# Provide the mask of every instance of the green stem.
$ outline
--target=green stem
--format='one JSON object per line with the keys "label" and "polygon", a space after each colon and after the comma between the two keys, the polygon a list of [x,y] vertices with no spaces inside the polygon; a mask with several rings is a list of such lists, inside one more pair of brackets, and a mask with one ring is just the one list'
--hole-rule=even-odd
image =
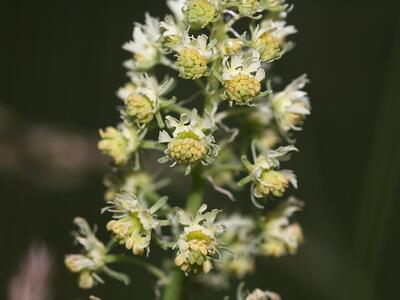
{"label": "green stem", "polygon": [[188,197],[186,205],[186,210],[191,214],[195,215],[197,212],[202,203],[204,194],[204,180],[202,176],[202,167],[203,166],[199,165],[193,169],[192,174],[191,190]]}
{"label": "green stem", "polygon": [[183,272],[179,269],[176,266],[171,272],[169,276],[169,280],[165,288],[163,299],[164,300],[181,300],[182,298],[183,283],[185,278]]}
{"label": "green stem", "polygon": [[129,263],[142,268],[148,272],[162,281],[165,282],[168,280],[166,274],[161,270],[155,266],[145,261],[138,259],[134,257],[130,257],[123,255],[108,255],[107,258],[107,263]]}
{"label": "green stem", "polygon": [[[187,200],[186,207],[187,211],[192,214],[196,214],[203,201],[204,189],[204,180],[202,176],[202,166],[197,166],[192,172],[192,178],[191,189]],[[169,276],[169,280],[165,288],[163,300],[182,300],[182,295],[184,279],[184,273],[180,269],[175,267],[171,272]]]}

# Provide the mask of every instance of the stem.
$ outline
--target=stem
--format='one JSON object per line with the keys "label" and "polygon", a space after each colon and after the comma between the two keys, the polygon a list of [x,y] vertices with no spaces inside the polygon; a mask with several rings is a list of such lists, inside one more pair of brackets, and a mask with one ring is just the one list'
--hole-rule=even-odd
{"label": "stem", "polygon": [[176,266],[171,272],[169,276],[169,280],[165,288],[163,299],[164,300],[181,300],[182,298],[183,283],[185,278],[183,272],[179,269]]}
{"label": "stem", "polygon": [[203,166],[199,165],[193,169],[192,174],[191,190],[188,197],[186,205],[186,210],[190,213],[194,215],[198,212],[197,211],[201,205],[203,200],[204,190],[204,180],[202,176],[202,167]]}
{"label": "stem", "polygon": [[[204,190],[204,180],[202,176],[202,168],[200,164],[199,166],[195,167],[192,173],[192,177],[191,190],[188,197],[186,205],[186,209],[190,214],[195,214],[201,205],[203,200]],[[165,288],[163,300],[181,300],[184,280],[184,273],[179,269],[176,266],[171,272],[169,276],[169,280]]]}
{"label": "stem", "polygon": [[134,257],[130,257],[123,255],[111,255],[107,256],[107,263],[118,263],[120,262],[125,263],[129,263],[142,268],[148,272],[162,281],[165,282],[168,280],[166,274],[161,270],[155,266],[145,261],[143,261]]}
{"label": "stem", "polygon": [[[207,86],[209,93],[205,100],[204,110],[211,111],[213,104],[219,102],[219,94],[220,82],[214,73],[221,73],[222,59],[218,58],[213,62],[213,66],[210,68],[214,71],[207,77]],[[216,47],[219,49],[221,45],[224,41],[226,37],[226,30],[224,22],[221,17],[214,25],[211,33],[210,40],[216,40],[217,42]]]}

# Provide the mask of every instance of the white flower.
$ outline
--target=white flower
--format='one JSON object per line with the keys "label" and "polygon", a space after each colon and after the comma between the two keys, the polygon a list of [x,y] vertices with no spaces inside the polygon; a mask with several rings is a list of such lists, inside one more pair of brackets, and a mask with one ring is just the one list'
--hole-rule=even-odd
{"label": "white flower", "polygon": [[289,219],[295,211],[299,211],[303,207],[304,203],[291,196],[290,198],[278,206],[276,210],[268,213],[263,223],[263,227],[261,235],[261,253],[265,255],[278,257],[284,255],[296,253],[299,246],[304,240],[302,230],[298,223],[290,223]]}
{"label": "white flower", "polygon": [[[287,146],[285,147],[281,147],[276,150],[267,150],[265,155],[261,155],[255,158],[254,164],[251,164],[246,157],[242,157],[243,162],[247,170],[250,174],[239,182],[238,185],[242,186],[248,182],[252,182],[252,197],[254,196],[258,198],[270,196],[281,197],[288,187],[290,182],[296,189],[297,185],[296,177],[292,171],[288,170],[279,170],[281,160],[286,160],[289,152],[298,150],[293,146]],[[253,202],[258,206],[254,198],[252,198]]]}
{"label": "white flower", "polygon": [[221,259],[221,263],[218,265],[218,269],[223,272],[232,275],[237,278],[241,278],[255,270],[256,237],[252,233],[255,227],[255,223],[253,219],[248,217],[242,216],[238,214],[234,214],[226,218],[221,218],[221,223],[223,223],[227,230],[221,235],[219,239],[221,243],[229,245],[229,250],[233,253],[224,252]]}
{"label": "white flower", "polygon": [[134,255],[142,254],[146,250],[148,255],[150,251],[151,232],[159,226],[159,222],[155,215],[156,212],[165,204],[167,199],[164,197],[162,198],[150,208],[146,207],[144,202],[133,195],[126,193],[116,196],[112,202],[112,206],[104,208],[103,211],[109,211],[113,213],[113,219],[107,223],[107,230],[111,231],[120,244],[125,244],[126,249],[131,249]]}
{"label": "white flower", "polygon": [[126,118],[132,118],[134,122],[136,122],[139,127],[150,122],[154,116],[159,111],[161,98],[173,88],[175,82],[173,78],[165,78],[161,85],[154,76],[148,76],[146,73],[138,77],[135,82],[136,86],[135,92],[131,93],[125,100],[126,108]]}
{"label": "white flower", "polygon": [[281,300],[281,298],[278,294],[268,291],[264,291],[260,289],[256,289],[246,297],[245,300]]}
{"label": "white flower", "polygon": [[107,250],[104,244],[98,240],[85,219],[78,217],[74,219],[74,223],[78,226],[79,230],[78,232],[74,232],[74,237],[79,244],[83,246],[83,250],[81,254],[74,254],[66,255],[64,262],[66,266],[70,271],[79,275],[78,280],[79,288],[88,289],[99,283],[105,283],[99,275],[99,273],[103,272],[115,278],[123,281],[127,283],[129,279],[123,274],[118,273],[109,269],[106,265],[108,258]]}
{"label": "white flower", "polygon": [[175,17],[178,21],[182,21],[183,17],[184,17],[183,13],[183,9],[185,5],[186,1],[187,0],[167,0],[167,5],[168,7],[174,15]]}
{"label": "white flower", "polygon": [[177,208],[178,222],[185,227],[183,233],[181,234],[177,243],[178,251],[175,261],[176,265],[180,267],[185,273],[197,273],[200,271],[207,273],[212,269],[212,263],[211,261],[218,252],[218,242],[216,238],[216,235],[224,231],[224,226],[215,224],[215,220],[220,210],[214,209],[210,212],[204,213],[208,207],[204,203],[199,209],[195,217],[187,213],[180,209]]}
{"label": "white flower", "polygon": [[209,24],[216,21],[219,17],[218,8],[220,0],[187,0],[184,9],[184,14],[190,27],[195,30],[197,30],[205,27]]}
{"label": "white flower", "polygon": [[230,57],[226,56],[223,60],[223,71],[222,78],[224,81],[233,79],[239,75],[244,75],[253,76],[258,81],[262,81],[265,77],[265,71],[261,67],[260,54],[256,50],[252,50],[250,56],[248,56],[242,51],[237,54],[235,54]]}
{"label": "white flower", "polygon": [[176,47],[182,40],[182,38],[184,34],[181,24],[177,23],[176,22],[172,16],[168,15],[163,19],[165,20],[160,23],[160,26],[162,30],[162,41],[164,46],[172,49]]}
{"label": "white flower", "polygon": [[145,19],[145,23],[144,25],[136,23],[133,32],[133,40],[124,44],[123,49],[128,51],[134,54],[134,58],[130,60],[126,61],[124,65],[131,70],[146,70],[151,68],[158,63],[159,59],[160,51],[160,24],[158,19],[152,17],[148,14],[146,14]]}
{"label": "white flower", "polygon": [[272,61],[278,59],[288,50],[288,46],[285,44],[285,40],[286,36],[296,33],[297,31],[294,26],[286,26],[286,21],[279,21],[265,20],[259,25],[254,29],[251,30],[251,45],[260,52],[262,61]]}
{"label": "white flower", "polygon": [[284,132],[291,130],[302,130],[299,126],[303,123],[305,116],[310,114],[310,109],[311,109],[307,92],[303,91],[302,90],[308,81],[307,77],[306,75],[302,75],[286,87],[283,91],[278,93],[271,96],[271,102],[277,123]]}
{"label": "white flower", "polygon": [[265,8],[265,7],[260,0],[242,0],[237,2],[239,13],[245,16],[251,17],[257,13],[259,13],[266,9]]}
{"label": "white flower", "polygon": [[216,41],[212,41],[207,44],[208,38],[205,34],[200,35],[196,38],[193,36],[189,36],[188,31],[186,31],[183,35],[180,43],[176,45],[174,49],[177,53],[177,59],[176,63],[181,77],[187,79],[196,79],[206,75],[208,69],[208,65],[214,58],[216,52],[214,46]]}
{"label": "white flower", "polygon": [[100,130],[99,134],[100,134],[101,139],[98,143],[99,150],[113,158],[114,162],[118,165],[123,165],[127,164],[134,154],[138,149],[142,141],[143,133],[140,135],[135,127],[126,125],[128,124],[120,123],[117,128],[109,126],[104,130]]}
{"label": "white flower", "polygon": [[229,57],[224,57],[223,62],[223,69],[222,78],[225,89],[225,98],[226,98],[235,103],[240,105],[247,104],[252,100],[259,95],[261,88],[260,82],[265,78],[265,72],[261,66],[260,55],[256,50],[252,50],[250,55],[242,51]]}
{"label": "white flower", "polygon": [[135,85],[131,82],[127,82],[123,87],[119,88],[116,94],[118,95],[116,96],[122,100],[124,100],[126,99],[136,90]]}
{"label": "white flower", "polygon": [[115,196],[122,191],[132,194],[142,196],[150,202],[154,202],[154,196],[157,190],[164,187],[169,183],[169,179],[162,179],[156,182],[155,179],[152,175],[147,172],[142,170],[136,171],[128,169],[130,170],[119,170],[116,172],[106,175],[104,183],[107,189],[104,195],[105,200],[108,202],[114,200]]}
{"label": "white flower", "polygon": [[191,115],[185,114],[181,114],[180,121],[171,116],[166,116],[166,121],[168,128],[174,128],[172,135],[172,137],[164,130],[159,133],[159,143],[168,143],[168,147],[165,152],[166,156],[159,161],[164,162],[170,160],[174,161],[173,166],[178,162],[187,165],[187,173],[190,172],[190,164],[200,161],[204,164],[210,163],[217,154],[220,148],[215,143],[214,138],[211,133],[215,130],[215,124],[214,124],[211,116],[207,117],[204,119],[199,117],[196,110],[194,109]]}
{"label": "white flower", "polygon": [[289,5],[284,3],[287,1],[285,0],[260,0],[261,3],[265,9],[274,12],[282,12],[288,9]]}

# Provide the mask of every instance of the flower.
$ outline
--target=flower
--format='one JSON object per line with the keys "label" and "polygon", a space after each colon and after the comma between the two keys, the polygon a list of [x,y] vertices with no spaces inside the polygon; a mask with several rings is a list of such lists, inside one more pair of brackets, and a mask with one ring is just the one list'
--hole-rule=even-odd
{"label": "flower", "polygon": [[279,132],[274,128],[272,127],[264,130],[257,136],[256,141],[256,145],[260,151],[263,151],[269,149],[273,149],[278,145],[280,144],[282,140],[280,134],[279,136]]}
{"label": "flower", "polygon": [[176,22],[172,16],[168,15],[167,15],[164,20],[160,24],[160,25],[162,32],[162,44],[167,48],[172,49],[174,48],[181,42],[183,34],[182,28],[181,24],[177,23]]}
{"label": "flower", "polygon": [[220,48],[222,54],[226,56],[227,56],[239,53],[242,49],[244,45],[243,41],[241,39],[235,38],[226,38]]}
{"label": "flower", "polygon": [[221,222],[226,226],[227,230],[221,235],[219,239],[221,243],[229,245],[229,249],[232,253],[224,252],[221,259],[221,263],[218,265],[218,269],[223,272],[231,275],[239,279],[243,278],[246,275],[254,271],[255,267],[255,262],[256,244],[253,242],[257,239],[251,234],[255,226],[254,221],[250,218],[238,214],[234,214],[226,218],[223,218]]}
{"label": "flower", "polygon": [[153,182],[151,175],[144,171],[131,171],[131,170],[122,174],[113,174],[106,177],[105,181],[105,185],[107,189],[105,193],[105,201],[112,201],[120,191],[124,191],[130,194],[138,195],[145,194],[149,192],[153,192],[157,189],[158,185],[157,183]]}
{"label": "flower", "polygon": [[139,147],[141,142],[141,137],[135,127],[129,126],[125,124],[121,123],[117,128],[113,127],[108,127],[104,130],[100,130],[99,132],[101,139],[98,143],[99,150],[113,158],[114,162],[118,165],[125,165],[136,151]]}
{"label": "flower", "polygon": [[199,209],[195,217],[178,208],[177,211],[178,222],[185,227],[177,242],[178,250],[175,260],[175,264],[179,267],[186,273],[197,273],[201,271],[208,273],[212,268],[212,261],[218,252],[218,242],[215,235],[224,232],[224,226],[214,224],[215,219],[220,211],[216,209],[206,213],[207,205],[203,204]]}
{"label": "flower", "polygon": [[155,77],[145,74],[138,77],[136,81],[136,91],[132,93],[125,99],[126,109],[126,117],[132,119],[139,127],[146,124],[153,120],[154,116],[158,111],[160,107],[160,103],[162,96],[168,93],[173,87],[175,82],[173,78],[165,78],[163,82],[160,85]]}
{"label": "flower", "polygon": [[285,147],[281,147],[276,150],[266,150],[265,155],[261,155],[255,158],[254,164],[251,164],[246,157],[242,157],[243,162],[247,170],[250,174],[239,182],[238,185],[241,186],[251,181],[253,182],[252,189],[253,190],[252,195],[258,198],[270,196],[281,197],[288,187],[290,182],[295,187],[297,187],[296,177],[292,171],[288,170],[279,170],[281,160],[285,160],[289,152],[298,150],[293,146],[287,146]]}
{"label": "flower", "polygon": [[219,148],[215,143],[214,138],[211,133],[216,129],[210,116],[203,119],[198,116],[197,110],[193,109],[191,116],[185,113],[180,115],[180,121],[171,116],[166,117],[167,128],[175,128],[172,134],[172,138],[165,130],[160,131],[159,138],[159,143],[168,143],[167,149],[165,151],[166,156],[159,161],[162,162],[166,162],[170,160],[174,161],[173,166],[177,163],[187,165],[187,173],[190,172],[190,165],[194,163],[201,162],[204,164],[210,163],[214,157],[218,154]]}
{"label": "flower", "polygon": [[301,209],[304,204],[300,201],[293,197],[290,198],[278,206],[277,210],[268,213],[263,222],[262,228],[260,250],[262,254],[269,256],[279,257],[284,255],[296,253],[300,244],[304,241],[304,239],[301,227],[298,223],[290,223],[289,218],[293,213]]}
{"label": "flower", "polygon": [[150,244],[152,231],[160,226],[159,221],[154,214],[168,201],[166,197],[162,198],[151,207],[147,209],[144,202],[132,194],[124,193],[122,194],[118,194],[111,203],[113,205],[103,209],[103,211],[109,211],[113,213],[113,220],[109,221],[106,226],[107,230],[111,231],[120,244],[124,244],[127,249],[132,251],[134,255],[140,255],[146,250],[148,255],[150,251]]}
{"label": "flower", "polygon": [[106,257],[107,253],[105,245],[97,239],[85,219],[78,217],[74,219],[74,223],[79,227],[79,232],[75,232],[74,235],[77,242],[83,246],[83,254],[70,254],[66,256],[64,261],[66,266],[71,272],[79,274],[79,280],[78,282],[80,287],[86,289],[92,288],[96,283],[103,283],[103,280],[99,277],[98,273],[101,272],[106,263]]}
{"label": "flower", "polygon": [[267,10],[274,12],[280,12],[284,11],[288,9],[288,4],[284,4],[286,0],[260,0],[261,3],[263,7]]}
{"label": "flower", "polygon": [[224,57],[223,62],[223,72],[222,77],[225,90],[224,96],[236,104],[242,105],[247,104],[252,100],[259,95],[261,88],[260,82],[265,78],[265,72],[261,67],[260,54],[256,51],[252,49],[250,57],[242,51],[229,57]]}
{"label": "flower", "polygon": [[218,13],[216,3],[217,5],[217,1],[213,0],[187,0],[186,5],[184,11],[187,18],[187,21],[192,29],[200,29],[206,27],[208,24],[216,21],[218,17]]}
{"label": "flower", "polygon": [[181,22],[184,16],[183,11],[186,1],[187,0],[167,0],[167,5],[168,7],[174,15],[176,19],[180,22]]}
{"label": "flower", "polygon": [[122,101],[123,100],[127,99],[130,95],[136,91],[136,88],[134,83],[132,82],[127,82],[124,86],[118,89],[117,93],[118,99],[119,97]]}
{"label": "flower", "polygon": [[252,27],[251,34],[251,40],[252,38],[251,46],[258,50],[260,52],[262,61],[271,61],[280,58],[288,48],[285,45],[285,40],[286,36],[296,33],[297,31],[294,26],[286,26],[286,21],[279,21],[265,20],[259,25],[254,29]]}
{"label": "flower", "polygon": [[255,289],[252,293],[248,294],[245,300],[281,300],[281,297],[277,294],[273,292],[268,291],[264,291],[260,289]]}
{"label": "flower", "polygon": [[245,16],[250,17],[254,16],[256,13],[260,13],[261,12],[265,9],[260,0],[243,0],[242,1],[238,1],[238,7],[239,13]]}
{"label": "flower", "polygon": [[152,68],[156,64],[157,64],[160,58],[160,27],[159,20],[150,16],[149,14],[145,14],[145,25],[136,23],[133,31],[133,40],[128,42],[123,45],[123,49],[133,53],[133,59],[129,60],[125,62],[125,66],[129,69],[134,70],[147,70]]}
{"label": "flower", "polygon": [[307,75],[304,74],[295,80],[290,84],[282,91],[271,96],[271,102],[273,111],[277,122],[280,128],[283,132],[287,132],[292,129],[293,130],[302,130],[299,126],[304,122],[305,116],[310,114],[310,109],[311,109],[307,92],[301,90],[308,82]]}
{"label": "flower", "polygon": [[208,37],[204,34],[200,35],[196,38],[193,36],[189,36],[187,31],[183,34],[181,42],[173,49],[177,52],[177,59],[176,63],[181,77],[185,79],[197,79],[207,74],[208,69],[208,65],[212,60],[214,58],[215,52],[214,48],[215,42],[213,41],[207,44]]}

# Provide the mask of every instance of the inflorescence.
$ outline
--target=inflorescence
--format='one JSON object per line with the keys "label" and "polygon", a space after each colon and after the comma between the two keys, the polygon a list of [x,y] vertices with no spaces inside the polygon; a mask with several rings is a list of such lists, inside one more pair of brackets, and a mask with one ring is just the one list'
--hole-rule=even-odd
{"label": "inflorescence", "polygon": [[[294,212],[301,210],[304,204],[289,194],[292,188],[297,188],[297,178],[292,170],[282,168],[292,153],[296,152],[294,132],[300,130],[311,108],[307,94],[303,89],[308,82],[307,75],[302,75],[284,88],[275,88],[275,83],[282,81],[273,73],[273,63],[281,58],[295,46],[288,38],[297,31],[295,27],[287,24],[286,19],[293,7],[284,0],[166,0],[172,13],[161,20],[146,14],[144,24],[135,23],[131,40],[123,45],[123,49],[130,53],[130,59],[125,62],[128,80],[117,92],[121,120],[119,124],[100,130],[99,150],[110,158],[114,171],[105,178],[105,212],[109,219],[105,227],[112,237],[107,246],[100,241],[84,219],[76,217],[75,222],[80,231],[73,235],[82,248],[82,253],[66,255],[65,264],[70,271],[78,274],[79,287],[87,289],[104,282],[102,274],[129,283],[128,276],[110,269],[109,265],[118,262],[131,262],[142,267],[158,278],[158,288],[176,284],[167,274],[177,271],[203,283],[211,283],[217,279],[229,283],[230,278],[242,279],[256,270],[256,256],[277,257],[295,254],[304,240],[301,226],[292,220]],[[168,163],[174,170],[192,178],[192,187],[189,193],[186,209],[171,207],[162,191],[172,180],[160,178],[163,173],[153,174],[142,154],[148,151],[158,152],[158,163]],[[237,209],[230,213],[217,209],[208,210],[207,206],[215,206],[211,198],[203,203],[201,190],[207,182],[224,197],[234,200],[239,190],[249,188],[249,204],[254,203],[255,215],[243,215]],[[175,255],[161,268],[135,256],[149,256],[151,248],[157,246]],[[238,300],[279,300],[279,295],[258,289],[247,293],[241,284],[237,294]],[[118,243],[126,248],[125,254],[113,254]],[[181,96],[193,86],[198,87],[185,98]]]}

